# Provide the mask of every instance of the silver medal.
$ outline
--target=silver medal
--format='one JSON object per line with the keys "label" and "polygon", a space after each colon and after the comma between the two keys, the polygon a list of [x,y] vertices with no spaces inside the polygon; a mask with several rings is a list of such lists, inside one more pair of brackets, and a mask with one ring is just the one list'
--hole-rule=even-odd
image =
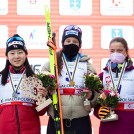
{"label": "silver medal", "polygon": [[17,96],[18,96],[16,92],[13,92],[12,95],[13,98],[17,98]]}

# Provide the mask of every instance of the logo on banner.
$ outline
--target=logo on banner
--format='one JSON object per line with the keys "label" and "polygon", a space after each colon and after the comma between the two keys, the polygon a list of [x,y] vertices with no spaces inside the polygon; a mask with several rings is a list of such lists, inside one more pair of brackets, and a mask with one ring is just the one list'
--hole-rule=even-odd
{"label": "logo on banner", "polygon": [[114,5],[115,6],[119,6],[121,2],[121,0],[112,0],[112,2]]}
{"label": "logo on banner", "polygon": [[34,38],[35,28],[30,34],[29,39],[33,39]]}
{"label": "logo on banner", "polygon": [[112,38],[119,37],[123,37],[123,29],[112,29],[111,32]]}
{"label": "logo on banner", "polygon": [[110,76],[109,76],[105,77],[106,84],[107,83],[111,83],[111,79]]}
{"label": "logo on banner", "polygon": [[30,65],[32,69],[34,72],[35,73],[37,73],[41,71],[41,64],[32,64]]}
{"label": "logo on banner", "polygon": [[29,3],[32,4],[36,4],[37,0],[30,0]]}
{"label": "logo on banner", "polygon": [[70,8],[74,10],[79,10],[81,7],[81,0],[70,0]]}

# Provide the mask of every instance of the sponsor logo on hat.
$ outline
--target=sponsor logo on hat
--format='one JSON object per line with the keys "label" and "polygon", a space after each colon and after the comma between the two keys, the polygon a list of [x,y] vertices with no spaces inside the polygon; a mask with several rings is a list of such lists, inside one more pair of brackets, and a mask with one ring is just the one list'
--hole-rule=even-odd
{"label": "sponsor logo on hat", "polygon": [[17,45],[13,45],[15,49],[16,47],[17,49]]}
{"label": "sponsor logo on hat", "polygon": [[73,30],[69,30],[71,31],[67,31],[66,30],[65,35],[73,34],[78,36],[78,32]]}
{"label": "sponsor logo on hat", "polygon": [[12,41],[14,42],[10,42],[8,45],[8,47],[9,47],[13,45],[15,46],[16,45],[23,45],[21,46],[25,45],[20,41]]}

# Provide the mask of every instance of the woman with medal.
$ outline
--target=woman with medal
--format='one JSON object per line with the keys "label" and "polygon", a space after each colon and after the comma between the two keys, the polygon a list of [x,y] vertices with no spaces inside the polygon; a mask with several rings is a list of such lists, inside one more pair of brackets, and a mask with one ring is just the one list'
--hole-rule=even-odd
{"label": "woman with medal", "polygon": [[[133,126],[134,118],[134,89],[133,91],[134,83],[134,70],[133,63],[128,53],[128,45],[125,39],[121,37],[117,37],[112,39],[109,46],[110,54],[110,59],[109,59],[103,72],[99,75],[101,79],[103,82],[103,87],[106,87],[107,83],[109,83],[109,86],[115,88],[118,92],[120,97],[119,99],[119,103],[117,108],[114,113],[118,115],[118,120],[115,120],[106,122],[102,122],[100,123],[99,134],[134,134],[134,124]],[[105,118],[109,113],[106,107],[104,108],[99,108],[99,106],[95,108],[94,113],[96,117],[100,118],[104,116]]]}
{"label": "woman with medal", "polygon": [[[28,61],[27,57],[28,53],[25,44],[24,40],[17,34],[15,34],[15,35],[7,40],[6,45],[6,63],[5,67],[0,73],[0,83],[1,81],[0,88],[0,101],[1,99],[0,106],[0,134],[31,134],[40,134],[41,132],[39,117],[39,116],[44,114],[46,112],[46,108],[39,112],[38,113],[35,109],[35,101],[29,98],[23,96],[20,90],[20,85],[23,79],[23,75],[29,76],[33,76],[34,73],[31,68]],[[43,87],[42,87],[37,91],[39,92],[44,96],[46,96],[47,92],[47,90]]]}
{"label": "woman with medal", "polygon": [[[96,100],[97,96],[96,92],[93,92],[89,90],[83,90],[84,88],[84,74],[87,73],[92,73],[96,74],[96,72],[91,63],[87,62],[90,60],[90,56],[82,54],[79,51],[81,47],[82,42],[81,38],[82,36],[82,32],[80,28],[78,26],[74,25],[68,25],[64,30],[62,37],[62,47],[63,47],[57,54],[58,71],[59,75],[60,90],[61,98],[62,113],[63,119],[64,132],[69,134],[91,134],[91,124],[89,114],[91,111],[91,107],[93,107]],[[49,115],[50,114],[47,131],[47,134],[56,134],[53,117],[54,116],[52,106],[51,104],[48,111]],[[44,65],[44,66],[42,70],[50,71],[50,67],[49,62]],[[86,100],[82,98],[81,93],[82,91],[87,93],[86,97],[88,101],[83,101]],[[84,107],[84,102],[85,102],[85,106]],[[91,102],[91,106],[90,108],[90,104]]]}

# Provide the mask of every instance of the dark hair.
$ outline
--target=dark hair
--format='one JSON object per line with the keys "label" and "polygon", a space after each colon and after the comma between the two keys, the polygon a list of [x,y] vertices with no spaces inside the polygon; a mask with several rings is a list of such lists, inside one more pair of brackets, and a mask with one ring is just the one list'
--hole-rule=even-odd
{"label": "dark hair", "polygon": [[57,62],[58,70],[58,74],[61,75],[62,63],[62,51],[61,49],[58,53],[57,51]]}
{"label": "dark hair", "polygon": [[[9,65],[11,65],[9,61],[10,60],[6,60],[6,64],[5,67],[0,73],[2,76],[1,82],[3,86],[4,85],[6,84],[9,72]],[[27,77],[35,75],[34,74],[34,73],[29,63],[27,57],[24,63],[26,70],[26,75]]]}
{"label": "dark hair", "polygon": [[[129,49],[128,48],[128,44],[126,40],[124,38],[120,37],[115,37],[117,38],[113,38],[110,42],[110,43],[109,47],[113,42],[120,42],[123,46],[125,49],[127,53],[126,61],[128,61],[129,57],[128,51]],[[134,64],[133,63],[133,62],[130,58],[130,65]]]}
{"label": "dark hair", "polygon": [[124,38],[120,37],[115,37],[117,38],[113,38],[110,42],[110,46],[113,42],[118,42],[122,43],[122,44],[124,47],[127,53],[128,51],[128,46],[127,42]]}

